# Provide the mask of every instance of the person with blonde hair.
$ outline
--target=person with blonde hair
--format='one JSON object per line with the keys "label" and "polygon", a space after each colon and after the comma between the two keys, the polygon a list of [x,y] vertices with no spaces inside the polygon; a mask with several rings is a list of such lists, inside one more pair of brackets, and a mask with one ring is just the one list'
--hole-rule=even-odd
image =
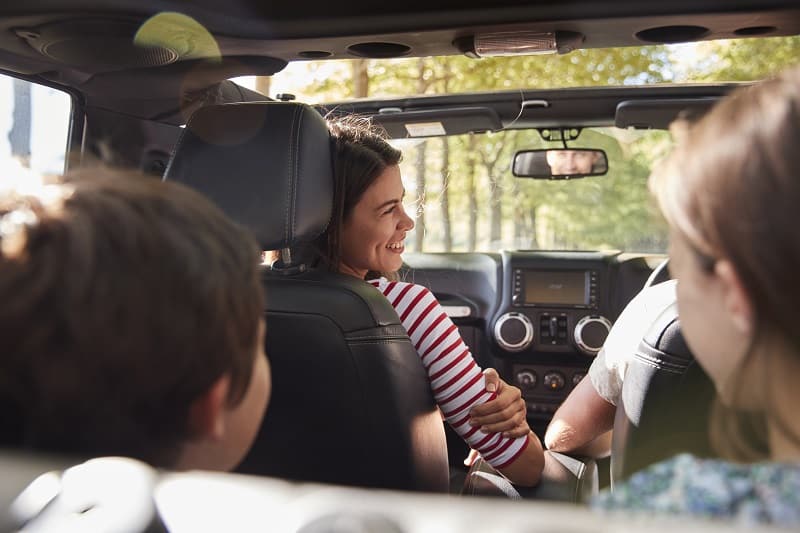
{"label": "person with blonde hair", "polygon": [[598,508],[643,509],[800,527],[800,419],[795,411],[800,402],[800,390],[796,383],[800,373],[800,291],[796,277],[800,269],[800,239],[797,221],[800,192],[800,66],[773,79],[735,90],[695,124],[688,126],[672,155],[651,175],[650,186],[670,227],[670,271],[677,280],[677,299],[682,331],[690,348],[715,385],[717,395],[710,422],[710,440],[720,459],[702,459],[684,454],[651,467],[594,501]]}

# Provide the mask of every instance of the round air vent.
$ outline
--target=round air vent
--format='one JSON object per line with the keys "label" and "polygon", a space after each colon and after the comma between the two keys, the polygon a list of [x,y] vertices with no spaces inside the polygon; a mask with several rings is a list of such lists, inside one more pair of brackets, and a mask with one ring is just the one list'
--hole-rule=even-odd
{"label": "round air vent", "polygon": [[608,335],[612,326],[611,322],[603,316],[585,316],[579,320],[575,327],[573,334],[575,344],[585,355],[595,356],[601,349]]}
{"label": "round air vent", "polygon": [[298,53],[298,57],[299,56],[306,59],[322,59],[330,57],[332,53],[327,51],[313,50],[307,51],[302,51]]}
{"label": "round air vent", "polygon": [[160,66],[175,62],[181,57],[177,50],[162,46],[139,46],[134,43],[134,37],[139,27],[139,23],[111,19],[68,20],[34,28],[18,28],[15,33],[43,55],[57,62],[95,71],[106,71],[132,68]]}
{"label": "round air vent", "polygon": [[777,28],[773,26],[755,26],[749,27],[740,28],[734,31],[734,35],[745,37],[765,35],[774,32]]}
{"label": "round air vent", "polygon": [[496,322],[494,328],[494,334],[498,344],[507,351],[514,352],[524,351],[534,341],[534,330],[530,320],[526,315],[516,312],[503,314]]}
{"label": "round air vent", "polygon": [[41,48],[41,53],[59,62],[82,67],[92,67],[105,69],[149,67],[165,65],[176,61],[179,57],[176,51],[162,47],[140,47],[133,45],[131,40],[88,37],[80,39],[67,39],[50,43]]}
{"label": "round air vent", "polygon": [[347,48],[348,52],[353,55],[366,58],[388,58],[401,57],[408,54],[412,50],[409,46],[397,43],[381,42],[366,42],[352,45]]}
{"label": "round air vent", "polygon": [[679,25],[669,26],[656,27],[640,31],[635,35],[639,40],[650,43],[665,44],[695,41],[707,36],[710,32],[708,28],[700,26]]}

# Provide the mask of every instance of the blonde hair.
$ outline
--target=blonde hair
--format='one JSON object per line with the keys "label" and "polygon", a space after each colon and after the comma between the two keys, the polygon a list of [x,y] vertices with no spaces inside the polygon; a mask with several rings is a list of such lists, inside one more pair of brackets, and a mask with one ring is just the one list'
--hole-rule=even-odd
{"label": "blonde hair", "polygon": [[[769,81],[735,90],[696,124],[679,130],[681,134],[675,149],[664,163],[650,177],[650,186],[667,221],[694,249],[704,268],[711,269],[716,258],[725,258],[733,264],[753,307],[756,324],[753,345],[737,373],[736,383],[745,387],[749,378],[745,369],[751,364],[765,364],[776,369],[782,366],[771,361],[754,361],[754,346],[767,338],[781,338],[796,357],[800,357],[800,307],[797,303],[800,296],[795,277],[800,267],[800,241],[795,230],[800,200],[800,68],[796,67]],[[760,445],[754,445],[746,435],[754,424],[731,420],[740,414],[716,405],[712,419],[712,441],[719,452],[731,459],[752,460],[758,457]],[[761,413],[773,412],[766,397]],[[791,432],[791,424],[784,420],[778,425]]]}

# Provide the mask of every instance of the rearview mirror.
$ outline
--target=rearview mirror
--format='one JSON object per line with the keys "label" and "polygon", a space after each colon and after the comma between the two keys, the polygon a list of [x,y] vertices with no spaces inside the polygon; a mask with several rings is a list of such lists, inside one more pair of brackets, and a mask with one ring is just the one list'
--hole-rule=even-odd
{"label": "rearview mirror", "polygon": [[608,169],[607,156],[603,150],[595,149],[539,149],[519,151],[515,154],[512,167],[512,174],[517,177],[528,177],[538,179],[567,179],[606,174]]}

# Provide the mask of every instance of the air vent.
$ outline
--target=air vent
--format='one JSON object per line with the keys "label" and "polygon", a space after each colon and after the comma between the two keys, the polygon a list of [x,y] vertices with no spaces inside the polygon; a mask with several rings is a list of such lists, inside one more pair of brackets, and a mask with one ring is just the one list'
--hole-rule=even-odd
{"label": "air vent", "polygon": [[83,38],[62,40],[47,44],[40,50],[43,54],[57,61],[80,67],[92,67],[104,70],[122,68],[134,68],[160,66],[175,62],[178,58],[177,52],[168,48],[158,47],[142,47],[134,46],[130,40],[102,38]]}
{"label": "air vent", "polygon": [[57,62],[93,71],[109,71],[133,68],[161,66],[175,62],[181,57],[178,51],[164,46],[136,46],[133,40],[139,26],[137,22],[108,19],[83,20],[63,21],[35,28],[17,28],[15,33],[41,54]]}
{"label": "air vent", "polygon": [[711,31],[707,28],[701,26],[678,25],[674,26],[668,26],[656,27],[640,31],[635,35],[639,40],[650,43],[665,44],[689,42],[701,39],[708,35]]}
{"label": "air vent", "polygon": [[768,34],[773,32],[777,30],[777,28],[773,26],[756,26],[752,27],[748,27],[740,28],[734,31],[734,35],[745,37],[759,36]]}
{"label": "air vent", "polygon": [[298,53],[299,57],[307,59],[324,59],[332,56],[332,53],[327,51],[313,50],[307,51],[302,51]]}
{"label": "air vent", "polygon": [[366,42],[349,46],[347,49],[350,54],[360,57],[369,58],[388,58],[401,57],[406,55],[412,50],[409,46],[397,43],[381,42]]}

